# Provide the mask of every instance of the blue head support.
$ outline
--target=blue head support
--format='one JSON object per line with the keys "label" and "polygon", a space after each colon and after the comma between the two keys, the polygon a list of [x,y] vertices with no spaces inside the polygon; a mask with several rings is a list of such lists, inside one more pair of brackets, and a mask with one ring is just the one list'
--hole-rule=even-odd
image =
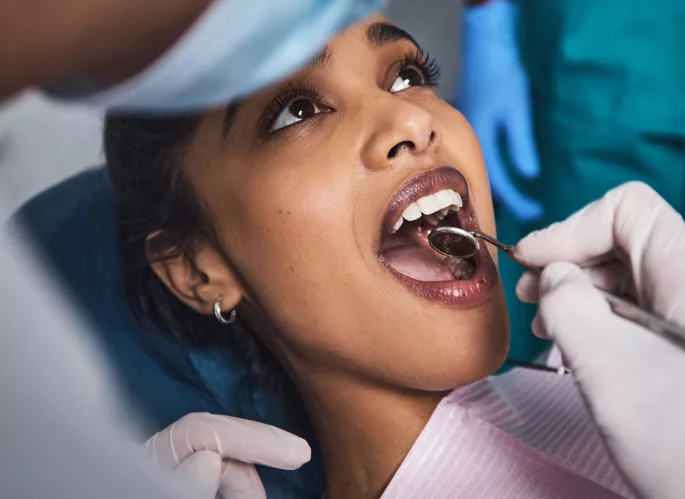
{"label": "blue head support", "polygon": [[100,168],[83,172],[41,194],[25,205],[15,217],[37,243],[38,247],[90,322],[90,330],[111,361],[131,410],[142,416],[150,435],[190,412],[211,412],[262,421],[296,433],[309,441],[313,450],[313,461],[294,473],[264,468],[259,470],[269,497],[298,498],[321,497],[323,490],[323,468],[311,427],[298,397],[294,394],[280,395],[267,387],[257,386],[251,377],[249,363],[243,352],[229,347],[188,348],[175,342],[161,332],[146,330],[134,320],[127,307],[123,283],[123,266],[119,253],[116,233],[114,196],[106,172]]}

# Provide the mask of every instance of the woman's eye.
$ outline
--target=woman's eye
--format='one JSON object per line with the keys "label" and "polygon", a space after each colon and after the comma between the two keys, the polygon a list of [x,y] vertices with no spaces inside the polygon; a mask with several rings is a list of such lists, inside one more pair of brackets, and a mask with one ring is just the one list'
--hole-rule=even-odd
{"label": "woman's eye", "polygon": [[287,104],[278,114],[275,119],[270,131],[275,131],[312,117],[326,110],[316,105],[311,99],[300,97]]}
{"label": "woman's eye", "polygon": [[395,93],[406,89],[410,87],[426,85],[426,79],[421,71],[417,68],[410,66],[401,70],[392,85],[390,92]]}

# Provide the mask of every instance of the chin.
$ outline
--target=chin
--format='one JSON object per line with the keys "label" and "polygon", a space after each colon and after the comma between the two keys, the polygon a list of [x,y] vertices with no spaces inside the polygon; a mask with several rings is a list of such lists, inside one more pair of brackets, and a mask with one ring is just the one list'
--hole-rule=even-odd
{"label": "chin", "polygon": [[[501,288],[487,305],[466,319],[459,313],[449,314],[456,318],[449,322],[445,321],[442,326],[436,329],[436,343],[432,348],[426,349],[425,353],[431,352],[422,361],[425,367],[422,371],[421,389],[433,391],[448,391],[477,381],[495,373],[505,362],[510,346],[510,329],[504,294]],[[461,317],[462,322],[456,333],[453,324],[459,323]]]}

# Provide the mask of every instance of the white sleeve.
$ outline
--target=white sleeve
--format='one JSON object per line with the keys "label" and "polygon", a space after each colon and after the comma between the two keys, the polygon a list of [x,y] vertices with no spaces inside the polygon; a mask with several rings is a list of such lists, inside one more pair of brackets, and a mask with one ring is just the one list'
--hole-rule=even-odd
{"label": "white sleeve", "polygon": [[147,462],[141,446],[134,441],[132,423],[115,413],[117,387],[109,377],[105,362],[91,343],[83,325],[76,320],[71,305],[60,296],[48,275],[39,273],[37,261],[31,261],[29,248],[4,230],[0,236],[0,401],[0,496],[4,499],[48,498],[55,499],[190,499],[194,496],[189,486]]}

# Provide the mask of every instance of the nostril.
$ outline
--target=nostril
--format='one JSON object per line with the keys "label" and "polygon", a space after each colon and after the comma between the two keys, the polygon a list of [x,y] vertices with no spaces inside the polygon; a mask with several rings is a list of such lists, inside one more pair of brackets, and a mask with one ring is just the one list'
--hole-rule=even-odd
{"label": "nostril", "polygon": [[410,151],[415,149],[414,143],[410,141],[404,141],[397,144],[390,149],[387,155],[388,159],[391,159],[395,158],[402,148],[406,148],[410,150]]}
{"label": "nostril", "polygon": [[435,131],[431,131],[429,138],[429,145],[433,143],[437,137],[437,135]]}

